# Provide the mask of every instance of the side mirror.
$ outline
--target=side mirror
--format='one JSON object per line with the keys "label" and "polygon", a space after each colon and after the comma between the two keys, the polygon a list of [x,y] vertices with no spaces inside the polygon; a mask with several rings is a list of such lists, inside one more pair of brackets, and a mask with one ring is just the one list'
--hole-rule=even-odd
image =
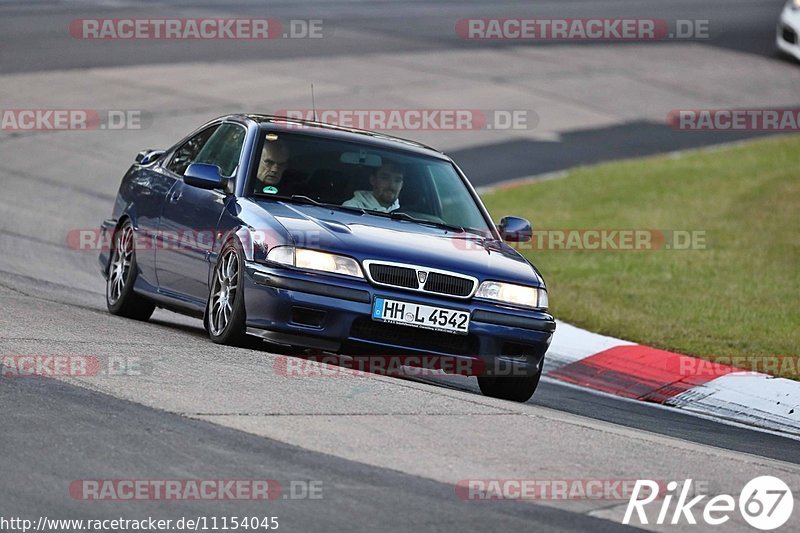
{"label": "side mirror", "polygon": [[142,151],[138,153],[135,159],[136,163],[140,165],[144,166],[148,165],[152,163],[166,152],[162,150],[147,149]]}
{"label": "side mirror", "polygon": [[504,241],[509,242],[526,242],[531,240],[532,234],[532,228],[531,224],[527,219],[511,216],[502,217],[498,228]]}
{"label": "side mirror", "polygon": [[185,183],[192,186],[205,189],[210,189],[223,188],[226,180],[221,176],[219,167],[215,165],[203,163],[193,163],[185,170],[183,178]]}

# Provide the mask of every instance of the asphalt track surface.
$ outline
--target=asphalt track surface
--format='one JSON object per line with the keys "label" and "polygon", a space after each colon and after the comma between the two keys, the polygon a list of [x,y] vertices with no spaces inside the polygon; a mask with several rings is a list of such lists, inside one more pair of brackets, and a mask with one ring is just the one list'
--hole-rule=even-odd
{"label": "asphalt track surface", "polygon": [[[479,0],[435,2],[350,1],[266,2],[258,0],[222,2],[94,0],[68,2],[3,0],[0,4],[0,72],[12,73],[198,61],[218,62],[414,52],[439,53],[443,50],[501,49],[521,44],[517,41],[466,41],[454,35],[455,20],[473,17],[529,17],[546,18],[635,17],[663,19],[672,27],[676,20],[708,21],[708,37],[690,40],[703,45],[766,57],[791,66],[796,61],[778,55],[774,43],[774,30],[783,0],[624,0],[593,2],[588,0],[522,1],[483,2]],[[478,187],[501,179],[515,179],[623,157],[635,157],[756,137],[760,133],[698,132],[689,137],[668,127],[661,122],[632,121],[619,126],[576,129],[563,136],[555,148],[551,142],[509,141],[451,153]],[[80,18],[175,17],[205,17],[269,17],[281,21],[318,19],[324,21],[324,39],[288,39],[271,42],[268,50],[259,42],[170,42],[103,41],[98,47],[97,42],[74,39],[66,29],[71,21]],[[540,41],[522,45],[542,49],[559,43]],[[670,41],[654,41],[647,46],[670,46]],[[589,42],[572,46],[590,46],[607,44]],[[307,92],[306,85],[295,90]]]}
{"label": "asphalt track surface", "polygon": [[[58,162],[62,170],[51,175],[35,164],[29,173],[0,169],[4,195],[0,203],[0,354],[86,354],[143,360],[143,375],[78,379],[0,379],[0,516],[75,518],[277,515],[284,531],[618,530],[624,501],[464,502],[455,497],[454,483],[473,478],[600,479],[705,479],[712,493],[735,493],[755,475],[775,474],[800,489],[800,446],[796,440],[585,391],[546,380],[528,404],[511,404],[479,396],[475,382],[467,379],[406,380],[379,376],[344,379],[286,379],[274,371],[279,356],[267,349],[224,349],[208,342],[199,322],[160,310],[148,324],[108,316],[93,254],[76,254],[65,247],[63,229],[96,224],[110,209],[117,179],[96,174],[99,158],[87,151]],[[102,51],[64,35],[64,21],[82,17],[167,16],[258,16],[263,9],[256,3],[180,3],[80,2],[0,2],[0,74],[197,60],[198,47],[177,43],[155,49],[111,43]],[[339,39],[324,43],[283,43],[269,52],[280,57],[336,56],[414,50],[436,51],[466,46],[451,36],[452,19],[471,16],[529,16],[531,4],[511,2],[489,5],[477,2],[414,3],[318,2],[304,8],[289,2],[269,4],[269,17],[332,19]],[[529,140],[451,151],[481,186],[497,176],[518,177],[601,160],[720,142],[731,138],[673,136],[647,122],[598,130],[590,128],[561,143],[554,155],[551,142],[536,148]],[[797,67],[773,56],[771,38],[780,2],[545,2],[536,4],[537,16],[639,16],[714,20],[726,29],[704,45],[765,57]],[[323,499],[276,500],[265,505],[241,502],[80,502],[69,497],[68,484],[79,479],[244,479],[322,482]],[[214,61],[262,58],[264,51],[238,43],[237,47],[209,46],[199,52]],[[36,161],[42,145],[34,135],[29,143],[16,138],[13,152],[0,145],[3,161]],[[502,174],[480,166],[498,153],[510,162]],[[739,519],[730,529],[747,530]],[[61,175],[79,176],[65,184]]]}
{"label": "asphalt track surface", "polygon": [[[80,388],[48,380],[19,380],[0,387],[0,399],[5,411],[13,411],[13,419],[3,418],[4,427],[17,427],[3,437],[3,450],[18,450],[12,463],[3,465],[4,487],[15,486],[15,490],[3,493],[3,516],[36,516],[46,511],[50,517],[63,516],[79,519],[157,516],[161,519],[204,516],[276,516],[284,529],[293,531],[404,530],[527,530],[531,524],[553,531],[613,531],[617,526],[610,522],[549,507],[512,502],[488,509],[457,500],[451,485],[344,460],[332,460],[329,456],[207,423],[192,421]],[[136,479],[274,479],[281,483],[283,495],[292,497],[266,502],[139,502],[123,507],[115,503],[77,505],[66,497],[68,480],[81,479],[90,463],[95,476],[106,479],[128,479],[134,469]],[[306,499],[304,489],[291,489],[287,480],[322,480],[323,499]],[[52,412],[59,411],[58,429],[51,425]],[[61,454],[52,451],[67,447],[77,453]]]}
{"label": "asphalt track surface", "polygon": [[[525,17],[548,18],[634,17],[674,20],[709,20],[709,39],[701,40],[704,44],[772,57],[777,57],[774,45],[774,29],[783,4],[782,0],[608,0],[597,2],[582,0],[549,0],[533,2],[501,0],[489,3],[476,0],[429,2],[422,0],[408,2],[353,0],[320,0],[308,2],[241,0],[227,2],[203,1],[168,1],[85,0],[70,2],[55,2],[47,0],[4,0],[0,5],[2,16],[0,20],[0,72],[14,72],[193,61],[202,58],[214,61],[262,59],[266,56],[279,57],[335,56],[344,54],[398,52],[413,50],[438,50],[457,47],[475,49],[476,43],[459,39],[453,32],[455,20],[473,17]],[[163,42],[154,46],[150,43],[110,42],[99,48],[90,42],[73,39],[66,30],[66,23],[77,18],[176,17],[225,16],[274,18],[283,21],[291,19],[323,19],[326,28],[336,39],[284,41],[266,51],[261,43],[219,43]],[[478,46],[498,47],[519,45],[513,41],[481,41]],[[530,46],[548,46],[539,42]]]}

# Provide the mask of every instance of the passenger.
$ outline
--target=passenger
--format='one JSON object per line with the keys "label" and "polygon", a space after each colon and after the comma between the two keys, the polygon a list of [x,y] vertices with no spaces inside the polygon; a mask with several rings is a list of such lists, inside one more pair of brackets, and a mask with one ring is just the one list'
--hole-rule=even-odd
{"label": "passenger", "polygon": [[277,193],[277,186],[280,182],[287,165],[289,155],[289,151],[286,145],[279,141],[265,141],[262,151],[256,178],[255,192]]}
{"label": "passenger", "polygon": [[385,162],[382,166],[371,174],[369,179],[372,191],[361,190],[355,191],[353,198],[344,202],[342,205],[348,207],[355,207],[382,212],[389,212],[399,209],[399,195],[403,186],[404,172],[401,166],[395,163]]}

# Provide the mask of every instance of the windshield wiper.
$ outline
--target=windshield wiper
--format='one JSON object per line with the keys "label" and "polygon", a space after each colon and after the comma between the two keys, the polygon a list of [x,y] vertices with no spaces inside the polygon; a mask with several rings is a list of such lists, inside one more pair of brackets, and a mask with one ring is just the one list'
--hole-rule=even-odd
{"label": "windshield wiper", "polygon": [[459,233],[467,232],[480,234],[479,230],[471,228],[465,228],[461,226],[442,222],[418,218],[401,211],[388,212],[375,211],[362,208],[329,203],[320,202],[308,196],[304,195],[293,194],[289,197],[276,195],[258,195],[260,196],[278,200],[287,200],[300,202],[322,207],[355,212],[361,214],[368,214],[386,217],[396,220],[405,220],[423,225],[427,225],[445,229]]}
{"label": "windshield wiper", "polygon": [[360,214],[367,214],[368,212],[364,209],[359,207],[349,206],[334,204],[324,204],[328,206],[336,208],[342,210],[351,211]]}
{"label": "windshield wiper", "polygon": [[297,194],[291,196],[291,200],[300,201],[312,204],[321,207],[352,211],[362,214],[365,214],[365,210],[361,208],[357,207],[353,207],[330,203],[326,203],[320,202],[316,200],[305,195],[295,195]]}
{"label": "windshield wiper", "polygon": [[304,195],[293,194],[290,198],[291,200],[298,201],[305,203],[309,203],[314,205],[323,207],[327,207],[326,205],[308,196]]}
{"label": "windshield wiper", "polygon": [[441,228],[446,229],[460,233],[466,231],[463,227],[456,225],[435,221],[418,218],[408,214],[407,212],[395,211],[385,214],[390,218],[396,220],[405,220],[424,225],[430,225]]}
{"label": "windshield wiper", "polygon": [[405,212],[396,211],[388,213],[391,218],[396,219],[412,221],[418,223],[431,225],[442,228],[451,230],[458,233],[467,233],[485,239],[490,236],[484,231],[475,228],[435,221],[414,217]]}
{"label": "windshield wiper", "polygon": [[364,214],[365,210],[361,208],[355,207],[344,206],[336,204],[320,202],[306,195],[294,194],[290,196],[286,196],[269,194],[257,194],[258,197],[287,201],[292,201],[309,204],[321,207],[352,211],[362,214]]}
{"label": "windshield wiper", "polygon": [[257,197],[264,198],[287,201],[285,200],[294,201],[311,204],[318,206],[327,207],[327,205],[320,202],[306,195],[302,195],[294,194],[290,196],[271,194],[263,194],[257,192],[256,195]]}

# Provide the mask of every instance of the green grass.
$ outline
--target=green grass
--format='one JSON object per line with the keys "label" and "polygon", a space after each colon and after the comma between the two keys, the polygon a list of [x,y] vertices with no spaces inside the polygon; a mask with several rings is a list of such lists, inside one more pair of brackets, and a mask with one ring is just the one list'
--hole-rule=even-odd
{"label": "green grass", "polygon": [[[719,150],[691,152],[678,157],[662,156],[577,168],[562,178],[489,193],[483,199],[495,219],[512,214],[530,219],[536,229],[624,229],[705,230],[708,248],[701,250],[611,251],[561,250],[521,251],[538,266],[548,284],[551,310],[558,318],[593,331],[665,349],[706,358],[800,354],[800,136],[784,136]],[[796,372],[788,371],[785,376],[797,379]]]}

